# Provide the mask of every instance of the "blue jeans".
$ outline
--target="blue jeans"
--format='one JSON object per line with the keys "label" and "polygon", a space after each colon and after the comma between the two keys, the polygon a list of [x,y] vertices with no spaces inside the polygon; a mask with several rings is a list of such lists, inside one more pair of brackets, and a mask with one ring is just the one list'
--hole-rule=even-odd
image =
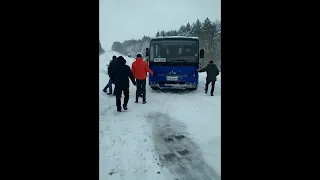
{"label": "blue jeans", "polygon": [[108,83],[103,90],[105,93],[106,91],[106,89],[109,88],[109,93],[112,93],[112,82],[110,78]]}

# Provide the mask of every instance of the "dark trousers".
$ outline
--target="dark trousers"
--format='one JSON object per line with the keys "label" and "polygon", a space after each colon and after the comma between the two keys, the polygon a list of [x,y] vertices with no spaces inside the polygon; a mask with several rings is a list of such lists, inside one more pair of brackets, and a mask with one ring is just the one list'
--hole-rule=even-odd
{"label": "dark trousers", "polygon": [[136,101],[138,101],[138,97],[142,94],[143,101],[146,101],[146,80],[138,80],[137,78],[136,83],[136,88],[137,86],[136,95]]}
{"label": "dark trousers", "polygon": [[129,87],[127,88],[115,87],[116,101],[116,105],[118,110],[121,109],[121,95],[123,91],[124,95],[124,101],[123,106],[125,106],[126,107],[128,103],[129,99]]}
{"label": "dark trousers", "polygon": [[215,85],[215,81],[208,81],[207,79],[205,86],[205,91],[207,92],[208,91],[208,87],[211,82],[212,86],[210,94],[213,94]]}
{"label": "dark trousers", "polygon": [[109,93],[113,94],[112,93],[112,82],[110,78],[108,83],[103,90],[105,93],[108,88],[109,88]]}

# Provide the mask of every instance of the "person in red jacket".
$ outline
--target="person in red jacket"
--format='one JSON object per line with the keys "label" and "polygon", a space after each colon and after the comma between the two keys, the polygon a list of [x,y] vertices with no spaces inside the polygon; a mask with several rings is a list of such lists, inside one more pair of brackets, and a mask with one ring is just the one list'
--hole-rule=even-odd
{"label": "person in red jacket", "polygon": [[146,84],[147,72],[151,74],[153,73],[151,69],[149,67],[147,63],[147,62],[144,61],[141,55],[142,54],[137,54],[136,59],[137,60],[132,63],[132,72],[136,80],[137,85],[136,83],[137,88],[136,93],[136,99],[135,103],[138,103],[138,98],[142,93],[143,103],[144,105],[146,102]]}

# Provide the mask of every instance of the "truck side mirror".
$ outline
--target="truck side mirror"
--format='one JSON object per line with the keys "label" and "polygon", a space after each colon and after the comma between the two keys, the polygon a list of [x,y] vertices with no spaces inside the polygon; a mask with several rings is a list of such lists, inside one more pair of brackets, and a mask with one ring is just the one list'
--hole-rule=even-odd
{"label": "truck side mirror", "polygon": [[146,47],[146,57],[150,56],[149,55],[149,51],[150,52],[148,47],[147,49]]}
{"label": "truck side mirror", "polygon": [[200,52],[200,58],[204,58],[204,49],[201,49]]}

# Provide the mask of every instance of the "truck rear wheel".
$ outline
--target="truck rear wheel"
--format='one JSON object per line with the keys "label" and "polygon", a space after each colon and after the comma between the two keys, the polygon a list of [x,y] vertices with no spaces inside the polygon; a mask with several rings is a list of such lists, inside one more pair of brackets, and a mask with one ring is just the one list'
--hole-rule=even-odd
{"label": "truck rear wheel", "polygon": [[154,90],[158,90],[158,88],[156,87],[150,87]]}

